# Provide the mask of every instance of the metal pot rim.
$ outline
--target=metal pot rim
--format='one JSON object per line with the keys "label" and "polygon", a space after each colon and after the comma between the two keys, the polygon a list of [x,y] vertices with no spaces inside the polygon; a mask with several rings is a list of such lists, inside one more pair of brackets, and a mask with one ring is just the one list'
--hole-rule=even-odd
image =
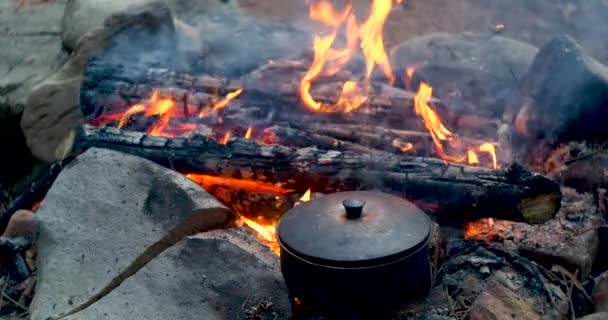
{"label": "metal pot rim", "polygon": [[410,258],[422,250],[428,250],[428,245],[432,236],[429,235],[416,250],[411,251],[407,251],[408,255],[403,255],[403,252],[378,259],[355,261],[341,261],[320,259],[298,254],[293,250],[286,246],[277,235],[277,242],[279,243],[282,256],[285,252],[289,254],[293,257],[307,264],[317,267],[340,270],[359,270],[372,269],[398,263]]}

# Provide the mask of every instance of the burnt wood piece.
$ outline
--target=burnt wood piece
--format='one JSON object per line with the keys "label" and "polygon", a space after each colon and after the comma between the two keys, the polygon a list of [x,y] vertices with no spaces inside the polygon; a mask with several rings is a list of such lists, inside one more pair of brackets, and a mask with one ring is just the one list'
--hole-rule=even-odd
{"label": "burnt wood piece", "polygon": [[[301,104],[298,90],[300,81],[306,69],[294,71],[283,64],[272,63],[240,79],[233,80],[202,74],[197,74],[141,63],[120,64],[108,59],[96,58],[90,61],[85,72],[81,88],[81,107],[86,120],[90,120],[104,114],[124,111],[130,106],[148,98],[155,89],[172,96],[176,101],[190,100],[205,106],[206,100],[214,96],[223,96],[227,93],[242,88],[243,92],[235,101],[241,101],[239,108],[258,108],[257,116],[264,119],[270,115],[274,120],[301,120],[301,116],[314,115],[313,121],[324,118],[329,122],[364,123],[381,123],[398,128],[423,129],[421,121],[414,111],[413,104],[415,93],[374,82],[371,87],[371,93],[366,105],[350,113],[336,113],[319,115]],[[343,79],[323,79],[311,89],[314,99],[330,104],[336,103],[344,83]],[[435,98],[430,100],[441,114],[445,108]],[[231,113],[224,108],[223,112]]]}
{"label": "burnt wood piece", "polygon": [[96,146],[138,155],[182,172],[192,172],[277,183],[282,183],[283,187],[302,193],[309,188],[322,192],[340,189],[381,190],[408,198],[430,213],[447,222],[484,217],[492,217],[531,223],[542,223],[554,216],[560,207],[561,192],[557,183],[542,176],[532,174],[518,165],[498,170],[462,165],[452,165],[438,159],[409,157],[390,154],[366,154],[358,152],[330,150],[319,150],[315,148],[295,148],[279,145],[262,145],[252,141],[233,137],[225,146],[202,136],[196,136],[191,139],[150,136],[139,132],[129,132],[110,127],[100,128],[84,126],[77,138],[76,150]]}

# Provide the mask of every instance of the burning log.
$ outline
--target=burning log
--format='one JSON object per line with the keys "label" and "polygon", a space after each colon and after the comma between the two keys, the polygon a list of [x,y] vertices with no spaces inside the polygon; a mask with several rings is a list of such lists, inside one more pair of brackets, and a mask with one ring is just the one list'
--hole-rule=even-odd
{"label": "burning log", "polygon": [[[289,60],[271,63],[240,79],[233,80],[202,74],[196,74],[148,65],[143,63],[130,63],[126,66],[112,61],[106,61],[102,58],[91,60],[87,67],[81,89],[81,107],[86,120],[92,120],[103,114],[113,114],[126,111],[129,105],[134,105],[149,98],[155,90],[160,90],[163,94],[185,105],[185,111],[188,105],[201,108],[215,97],[243,89],[237,100],[244,101],[239,109],[233,107],[231,111],[222,110],[222,116],[228,117],[235,112],[248,115],[248,121],[271,118],[273,124],[278,120],[300,122],[303,118],[307,122],[319,122],[319,116],[308,118],[316,113],[302,106],[298,92],[299,81],[305,71],[303,62]],[[381,123],[400,129],[404,127],[414,130],[423,130],[420,119],[415,115],[413,106],[415,93],[378,83],[374,83],[365,107],[345,113],[324,114],[327,122],[356,124],[367,123]],[[342,81],[336,79],[317,84],[312,92],[313,99],[331,104],[338,102]],[[434,98],[428,102],[437,104],[437,109],[446,109]]]}
{"label": "burning log", "polygon": [[196,136],[189,140],[185,138],[168,138],[152,136],[137,132],[128,132],[113,128],[94,128],[86,125],[78,138],[77,149],[84,149],[93,146],[112,149],[141,156],[180,171],[274,183],[282,183],[283,188],[295,190],[300,193],[311,187],[317,191],[334,191],[338,189],[378,189],[407,197],[429,212],[446,221],[461,221],[466,218],[492,217],[531,223],[542,223],[554,216],[560,207],[561,193],[558,184],[542,176],[533,175],[518,165],[496,170],[472,166],[448,164],[438,159],[408,157],[391,154],[363,154],[359,152],[328,150],[319,150],[315,148],[295,148],[279,145],[261,145],[250,140],[234,138],[224,145],[201,136]]}

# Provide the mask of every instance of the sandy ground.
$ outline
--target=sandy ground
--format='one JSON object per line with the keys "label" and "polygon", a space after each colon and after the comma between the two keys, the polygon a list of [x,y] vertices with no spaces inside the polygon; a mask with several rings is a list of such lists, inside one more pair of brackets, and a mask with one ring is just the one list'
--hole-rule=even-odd
{"label": "sandy ground", "polygon": [[[557,0],[551,1],[541,0],[403,0],[401,5],[393,11],[386,24],[385,37],[386,44],[389,48],[400,42],[422,34],[434,32],[445,32],[458,33],[466,31],[492,33],[496,24],[505,24],[503,35],[540,46],[552,36],[557,34],[566,33],[578,40],[592,55],[604,63],[608,63],[608,41],[605,40],[608,20],[608,0]],[[246,12],[254,15],[288,20],[305,25],[310,24],[308,17],[308,0],[240,0],[241,5]],[[365,17],[370,0],[354,0],[356,9]]]}

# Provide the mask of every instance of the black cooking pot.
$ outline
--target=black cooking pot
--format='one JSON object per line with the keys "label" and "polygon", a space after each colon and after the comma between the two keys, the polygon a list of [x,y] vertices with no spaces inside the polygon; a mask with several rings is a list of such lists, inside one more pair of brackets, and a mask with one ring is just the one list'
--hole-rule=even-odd
{"label": "black cooking pot", "polygon": [[379,319],[389,316],[407,300],[425,297],[431,288],[432,272],[427,250],[431,232],[431,222],[427,215],[413,204],[396,196],[373,192],[344,192],[331,194],[297,206],[285,214],[279,222],[277,229],[278,241],[281,247],[281,269],[291,296],[335,318],[346,319]]}

